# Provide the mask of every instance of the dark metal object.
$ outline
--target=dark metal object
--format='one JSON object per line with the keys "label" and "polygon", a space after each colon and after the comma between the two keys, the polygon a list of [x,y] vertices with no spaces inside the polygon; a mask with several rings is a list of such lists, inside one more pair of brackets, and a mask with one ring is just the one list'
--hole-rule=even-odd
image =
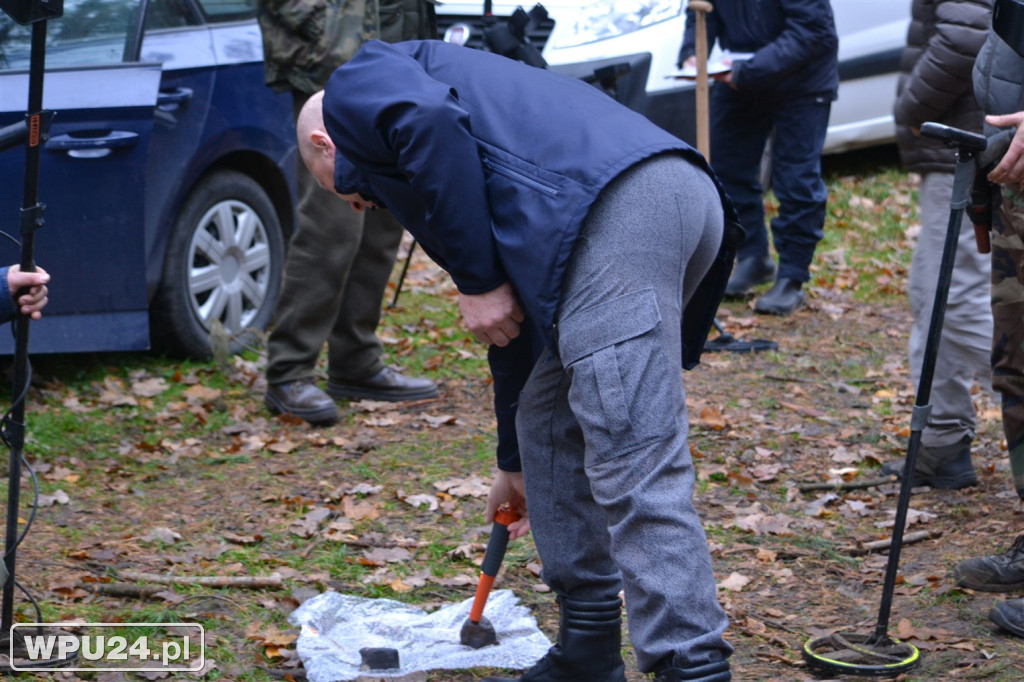
{"label": "dark metal object", "polygon": [[398,299],[402,289],[413,255],[417,243],[415,239],[413,239],[409,246],[409,250],[402,268],[391,303],[388,307],[393,308],[397,305]]}
{"label": "dark metal object", "polygon": [[0,0],[0,8],[17,23],[25,25],[59,17],[63,14],[63,0]]}
{"label": "dark metal object", "polygon": [[1004,153],[1013,133],[1004,131],[991,138],[935,123],[929,122],[922,125],[921,134],[944,142],[957,150],[957,160],[950,206],[950,214],[915,403],[911,419],[911,429],[901,482],[881,601],[875,629],[873,634],[837,633],[810,641],[804,647],[803,656],[810,666],[833,673],[867,676],[889,677],[898,675],[916,666],[921,658],[915,646],[889,638],[888,628],[911,492],[913,475],[923,430],[927,424],[931,408],[929,399],[961,226],[976,173]]}
{"label": "dark metal object", "polygon": [[464,645],[477,649],[492,645],[497,643],[497,639],[495,629],[489,620],[485,617],[481,616],[479,621],[475,622],[468,618],[464,623],[460,632],[460,642]]}
{"label": "dark metal object", "polygon": [[368,647],[359,649],[361,660],[360,670],[391,670],[400,668],[400,661],[397,649],[386,647]]}
{"label": "dark metal object", "polygon": [[712,324],[719,334],[716,338],[708,340],[704,346],[704,352],[718,352],[722,351],[742,353],[759,352],[777,350],[778,346],[776,342],[764,339],[745,340],[737,338],[730,333],[726,332],[716,318]]}

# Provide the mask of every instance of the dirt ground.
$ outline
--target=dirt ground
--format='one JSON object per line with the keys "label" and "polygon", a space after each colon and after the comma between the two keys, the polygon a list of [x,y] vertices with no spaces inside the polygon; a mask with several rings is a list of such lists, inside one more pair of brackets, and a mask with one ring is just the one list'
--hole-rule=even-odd
{"label": "dirt ground", "polygon": [[[888,552],[860,553],[867,542],[890,539],[899,486],[891,483],[862,488],[810,490],[808,484],[844,480],[851,484],[878,478],[877,463],[905,457],[915,390],[908,376],[905,357],[910,319],[904,307],[870,309],[814,289],[808,306],[788,319],[753,317],[743,304],[729,304],[737,337],[775,340],[779,351],[754,354],[716,354],[688,378],[698,473],[713,482],[697,499],[708,529],[718,581],[739,586],[719,591],[730,616],[736,678],[744,680],[822,679],[806,670],[799,654],[808,639],[837,631],[870,634],[877,624]],[[975,396],[980,428],[973,455],[980,486],[961,491],[921,490],[911,497],[906,536],[928,535],[927,539],[903,544],[888,632],[912,643],[923,653],[920,667],[905,676],[913,680],[975,679],[1016,680],[1024,678],[1024,641],[1002,632],[986,618],[992,602],[1005,596],[965,592],[954,587],[950,572],[960,559],[1003,552],[1024,529],[1024,509],[1010,486],[997,403],[982,390]]]}
{"label": "dirt ground", "polygon": [[[481,376],[451,376],[442,381],[442,399],[370,415],[358,405],[348,407],[345,422],[327,430],[270,418],[262,409],[258,368],[241,367],[236,389],[209,400],[235,417],[233,425],[191,441],[185,427],[178,439],[143,448],[124,435],[117,454],[95,460],[63,454],[49,463],[67,471],[44,470],[51,480],[67,480],[72,502],[45,507],[19,556],[19,578],[47,603],[55,617],[88,619],[105,610],[123,617],[147,607],[147,600],[93,594],[81,581],[128,569],[179,574],[276,571],[289,581],[285,589],[180,596],[165,605],[177,617],[213,617],[220,625],[207,630],[223,648],[209,679],[270,679],[263,669],[301,679],[284,618],[303,598],[330,589],[409,599],[430,606],[471,597],[473,582],[414,581],[438,556],[414,549],[399,580],[384,567],[375,583],[340,577],[336,546],[307,511],[327,507],[335,518],[357,515],[337,490],[368,480],[400,497],[448,475],[469,480],[487,474],[481,459],[448,454],[492,434],[488,387]],[[855,487],[878,476],[879,463],[905,455],[914,395],[904,360],[910,314],[902,307],[866,307],[812,285],[807,305],[788,319],[756,316],[743,301],[727,303],[719,317],[726,329],[741,339],[765,338],[779,344],[776,351],[752,354],[714,353],[686,377],[698,484],[695,500],[707,530],[721,600],[731,618],[734,680],[826,680],[808,670],[800,654],[806,640],[836,631],[871,633],[879,613],[887,552],[866,550],[866,543],[889,539],[899,486],[891,482]],[[1024,641],[1002,632],[986,618],[993,600],[1016,596],[972,593],[954,588],[949,572],[960,559],[1004,551],[1024,528],[1024,509],[1010,487],[997,407],[989,395],[977,393],[980,427],[974,455],[980,486],[958,492],[920,490],[913,497],[888,632],[919,647],[922,661],[904,680],[1024,680]],[[482,497],[457,498],[438,494],[442,509],[429,515],[395,501],[375,505],[377,532],[346,540],[350,547],[371,547],[381,536],[451,546],[472,540],[478,562],[486,538],[478,521]],[[541,589],[531,542],[511,548],[497,586],[514,590],[551,638],[558,627],[552,597]],[[45,372],[40,367],[43,399],[33,410],[94,406],[110,399],[110,385],[75,395]],[[394,446],[426,435],[435,448],[429,460],[403,461]],[[432,672],[434,682],[471,682],[490,671]],[[171,407],[146,416],[155,424],[174,423]],[[647,679],[636,672],[626,645],[630,682]],[[176,537],[141,533],[155,527],[174,530]],[[463,562],[459,575],[473,577],[473,562]],[[228,546],[246,550],[231,560]],[[95,679],[124,679],[120,672]]]}

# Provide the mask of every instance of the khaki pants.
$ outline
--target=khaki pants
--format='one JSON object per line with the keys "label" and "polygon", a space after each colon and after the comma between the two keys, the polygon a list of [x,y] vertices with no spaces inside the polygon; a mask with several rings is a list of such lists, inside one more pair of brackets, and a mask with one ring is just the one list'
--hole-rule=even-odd
{"label": "khaki pants", "polygon": [[[328,343],[328,374],[332,381],[360,380],[372,376],[383,368],[381,343],[375,332],[380,319],[384,293],[391,274],[402,235],[402,227],[388,211],[380,210],[357,214],[342,200],[319,187],[300,159],[298,163],[298,224],[289,244],[282,288],[268,345],[267,382],[273,384],[311,377],[324,343]],[[296,117],[308,97],[300,93],[293,93]]]}

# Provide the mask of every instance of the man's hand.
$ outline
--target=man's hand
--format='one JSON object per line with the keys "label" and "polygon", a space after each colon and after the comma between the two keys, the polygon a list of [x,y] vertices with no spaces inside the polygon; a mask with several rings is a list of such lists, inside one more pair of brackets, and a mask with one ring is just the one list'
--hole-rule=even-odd
{"label": "man's hand", "polygon": [[1003,158],[988,176],[989,181],[1001,184],[1019,184],[1024,182],[1024,111],[1011,114],[996,116],[986,116],[986,120],[990,125],[1002,128],[1016,126],[1016,132]]}
{"label": "man's hand", "polygon": [[[49,274],[39,267],[33,272],[21,272],[19,265],[15,264],[8,268],[7,274],[8,286],[12,298],[17,297],[17,303],[22,314],[31,316],[32,319],[37,320],[41,319],[41,311],[46,305],[48,301],[48,289],[46,285],[50,279]],[[27,292],[18,297],[18,291],[27,288]]]}
{"label": "man's hand", "polygon": [[522,472],[509,472],[498,470],[489,493],[485,519],[488,524],[494,520],[498,508],[507,503],[509,508],[518,514],[520,518],[508,526],[510,539],[516,539],[526,535],[530,529],[529,517],[527,508],[523,478]]}
{"label": "man's hand", "polygon": [[520,333],[520,325],[524,319],[524,314],[509,283],[506,282],[490,292],[476,295],[460,294],[459,299],[460,310],[466,325],[478,340],[489,345],[505,346]]}

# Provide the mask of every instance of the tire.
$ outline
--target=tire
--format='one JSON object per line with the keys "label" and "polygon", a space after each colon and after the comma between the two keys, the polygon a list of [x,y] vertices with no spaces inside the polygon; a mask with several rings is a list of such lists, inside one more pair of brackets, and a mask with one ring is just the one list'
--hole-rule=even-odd
{"label": "tire", "polygon": [[161,279],[151,310],[151,336],[154,349],[174,357],[207,358],[212,354],[211,328],[219,335],[221,325],[229,338],[228,349],[235,354],[254,339],[252,331],[265,329],[271,320],[280,289],[285,256],[283,231],[273,204],[258,183],[245,174],[235,171],[218,171],[203,179],[184,201],[170,236]]}

